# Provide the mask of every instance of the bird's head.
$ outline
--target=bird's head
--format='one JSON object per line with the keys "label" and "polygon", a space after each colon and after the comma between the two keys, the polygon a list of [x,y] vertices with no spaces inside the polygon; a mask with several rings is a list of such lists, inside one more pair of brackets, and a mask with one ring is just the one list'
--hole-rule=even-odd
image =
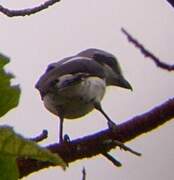
{"label": "bird's head", "polygon": [[104,70],[106,78],[106,81],[107,85],[112,85],[117,86],[128,89],[132,90],[132,86],[130,84],[124,77],[120,66],[115,56],[110,53],[107,52],[99,49],[89,48],[91,49],[84,50],[77,55],[91,58],[96,61],[100,64],[101,64]]}

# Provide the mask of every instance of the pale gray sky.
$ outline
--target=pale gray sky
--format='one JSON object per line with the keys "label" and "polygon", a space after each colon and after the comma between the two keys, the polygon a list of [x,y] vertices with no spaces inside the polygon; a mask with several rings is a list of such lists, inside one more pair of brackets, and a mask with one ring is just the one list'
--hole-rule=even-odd
{"label": "pale gray sky", "polygon": [[[173,23],[174,15],[174,10],[167,4],[165,0],[135,0],[130,2],[119,0],[112,0],[108,1],[94,0],[83,1],[79,0],[72,1],[62,0],[61,2],[37,14],[27,17],[8,18],[0,13],[0,52],[5,54],[11,57],[11,63],[7,69],[15,73],[17,82],[21,84],[22,90],[22,94],[19,107],[13,110],[7,114],[1,124],[5,123],[14,126],[17,131],[28,137],[34,136],[38,134],[44,129],[48,129],[50,137],[41,144],[48,144],[57,141],[58,133],[58,122],[57,118],[46,110],[41,102],[39,94],[34,86],[39,77],[45,70],[48,64],[64,57],[69,56],[89,47],[101,48],[115,54],[121,65],[125,75],[134,88],[133,92],[113,87],[109,87],[102,103],[105,110],[116,123],[120,123],[134,116],[142,113],[163,102],[174,95],[174,79],[173,74],[162,70],[156,67],[153,62],[148,59],[144,58],[136,48],[130,44],[120,30],[121,26],[125,28],[149,49],[155,54],[167,62],[173,64],[174,54],[173,48],[174,46],[174,27]],[[64,172],[61,168],[50,168],[31,175],[25,178],[25,180],[70,179],[81,179],[82,174],[81,171],[85,165],[87,173],[87,180],[99,179],[104,180],[108,179],[111,180],[145,180],[147,179],[170,180],[174,178],[173,172],[174,162],[174,148],[173,141],[174,129],[172,121],[160,128],[148,134],[142,136],[128,143],[128,145],[144,155],[140,158],[135,156],[127,152],[116,150],[112,151],[113,156],[117,157],[122,163],[123,167],[117,168],[101,156],[86,160],[79,161],[71,164],[69,168]],[[66,121],[64,131],[69,134],[72,139],[93,133],[103,129],[107,127],[106,121],[100,113],[94,111],[81,119],[74,121]],[[35,0],[15,1],[12,2],[3,0],[0,2],[7,7],[12,8],[20,8],[31,7],[44,1]]]}

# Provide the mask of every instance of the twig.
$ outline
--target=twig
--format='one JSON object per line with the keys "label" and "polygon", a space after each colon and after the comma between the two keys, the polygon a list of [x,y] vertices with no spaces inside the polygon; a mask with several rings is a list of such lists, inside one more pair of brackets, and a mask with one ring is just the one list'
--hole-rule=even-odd
{"label": "twig", "polygon": [[161,68],[169,71],[173,71],[174,69],[174,65],[170,65],[166,63],[163,62],[148,50],[134,38],[123,28],[121,30],[127,37],[129,41],[130,42],[135,45],[136,48],[139,49],[144,56],[149,58],[154,61],[157,66]]}
{"label": "twig", "polygon": [[101,154],[105,157],[115,165],[115,166],[120,167],[122,166],[122,164],[112,156],[108,153],[103,153]]}
{"label": "twig", "polygon": [[86,180],[86,171],[85,167],[83,167],[82,172],[82,180]]}
{"label": "twig", "polygon": [[[121,142],[117,140],[114,140],[110,139],[103,142],[106,146],[111,146],[111,144],[115,144],[113,145],[118,146],[122,149],[126,151],[128,151],[135,155],[140,156],[141,156],[141,154],[133,150]],[[122,164],[112,156],[108,153],[106,152],[102,153],[102,155],[108,159],[110,161],[116,166],[118,167],[122,166]]]}
{"label": "twig", "polygon": [[133,154],[137,156],[141,156],[141,153],[138,152],[132,149],[124,144],[117,140],[112,141],[115,143],[116,143],[119,147],[125,151],[128,151]]}
{"label": "twig", "polygon": [[56,3],[60,1],[61,0],[49,0],[40,5],[33,8],[29,8],[20,10],[11,10],[2,6],[1,4],[0,7],[0,12],[1,12],[7,16],[10,17],[18,16],[22,16],[31,15],[43,10],[49,8],[47,7],[51,6]]}
{"label": "twig", "polygon": [[140,153],[136,151],[135,151],[129,147],[127,146],[123,143],[117,140],[106,140],[104,143],[107,145],[111,146],[111,144],[115,144],[115,146],[118,146],[122,149],[126,151],[128,151],[133,154],[139,156],[141,156],[141,153]]}
{"label": "twig", "polygon": [[[117,145],[111,143],[110,146],[104,144],[105,141],[111,139],[120,141],[124,143],[131,140],[144,133],[146,133],[158,127],[168,121],[174,118],[174,97],[164,103],[141,115],[135,117],[119,125],[116,132],[114,134],[112,130],[107,129],[92,135],[84,137],[83,138],[74,140],[68,143],[60,144],[55,144],[45,147],[54,153],[57,153],[63,158],[65,162],[69,163],[81,159],[85,158],[89,158],[103,153],[108,152]],[[21,158],[23,159],[18,159],[18,165],[21,178],[22,177],[46,167],[53,166],[49,162],[45,162],[29,159],[25,159]]]}
{"label": "twig", "polygon": [[36,137],[30,139],[30,140],[35,142],[39,142],[47,138],[48,136],[48,131],[47,130],[43,130],[41,134]]}

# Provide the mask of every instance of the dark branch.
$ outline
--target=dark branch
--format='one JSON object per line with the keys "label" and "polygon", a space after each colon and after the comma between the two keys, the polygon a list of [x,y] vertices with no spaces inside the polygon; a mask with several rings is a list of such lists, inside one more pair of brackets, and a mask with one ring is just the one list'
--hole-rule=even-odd
{"label": "dark branch", "polygon": [[170,5],[174,8],[174,1],[172,0],[167,0]]}
{"label": "dark branch", "polygon": [[[80,159],[93,157],[94,156],[105,153],[116,147],[116,143],[111,143],[107,144],[105,142],[111,139],[120,141],[124,143],[131,140],[144,133],[146,133],[158,127],[168,121],[174,118],[174,98],[173,98],[165,102],[159,106],[154,108],[148,112],[141,115],[135,117],[119,125],[117,130],[118,131],[114,132],[108,129],[102,131],[95,134],[71,141],[70,143],[48,145],[47,149],[54,153],[58,153],[64,160],[64,161],[68,163],[73,162]],[[52,164],[35,160],[29,159],[21,159],[23,158],[17,160],[21,178],[31,173],[47,167],[52,166]]]}
{"label": "dark branch", "polygon": [[35,142],[39,142],[47,138],[48,136],[48,131],[47,130],[43,130],[41,134],[36,137],[29,139],[30,140]]}
{"label": "dark branch", "polygon": [[134,38],[123,28],[121,30],[127,37],[129,41],[135,45],[135,47],[139,49],[144,56],[149,58],[154,61],[157,66],[163,69],[165,69],[169,71],[173,71],[174,69],[174,65],[170,65],[166,63],[163,62],[148,50]]}
{"label": "dark branch", "polygon": [[122,165],[118,160],[113,157],[113,156],[106,152],[106,153],[101,154],[108,159],[110,161],[117,167],[121,167]]}
{"label": "dark branch", "polygon": [[125,144],[117,140],[108,140],[111,141],[107,143],[115,143],[116,146],[120,147],[120,149],[124,149],[122,150],[127,151],[137,156],[141,156],[141,153],[138,152],[125,145]]}
{"label": "dark branch", "polygon": [[29,8],[20,10],[11,10],[2,6],[1,4],[0,6],[0,12],[1,12],[9,17],[20,16],[22,16],[31,15],[43,10],[48,8],[50,6],[60,1],[61,0],[49,0],[44,3],[40,5],[33,8]]}
{"label": "dark branch", "polygon": [[86,180],[86,172],[85,167],[83,167],[82,172],[82,180]]}

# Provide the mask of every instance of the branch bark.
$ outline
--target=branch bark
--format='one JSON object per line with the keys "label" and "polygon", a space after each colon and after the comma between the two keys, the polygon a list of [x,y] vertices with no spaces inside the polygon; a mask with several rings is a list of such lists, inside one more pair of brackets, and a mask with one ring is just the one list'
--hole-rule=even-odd
{"label": "branch bark", "polygon": [[[174,118],[174,98],[173,98],[143,114],[135,117],[119,125],[117,130],[118,131],[114,132],[109,129],[104,130],[100,132],[78,139],[72,141],[68,143],[60,144],[53,144],[46,147],[48,149],[53,153],[57,153],[63,158],[65,162],[70,163],[80,159],[86,158],[90,158],[97,155],[102,154],[109,151],[116,147],[115,143],[109,140],[116,140],[120,141],[124,143],[131,140],[144,133],[146,133],[154,129],[168,121]],[[31,173],[47,167],[52,166],[52,164],[35,160],[23,158],[20,158],[17,160],[20,173],[20,177],[26,176]]]}
{"label": "branch bark", "polygon": [[48,7],[53,5],[58,2],[60,2],[60,0],[49,0],[40,5],[33,8],[29,8],[20,10],[11,10],[2,6],[1,4],[0,7],[0,12],[1,12],[7,16],[10,17],[18,16],[22,16],[31,15],[41,11],[48,8]]}
{"label": "branch bark", "polygon": [[166,63],[163,62],[148,50],[137,40],[131,35],[123,28],[121,30],[127,37],[129,41],[130,42],[138,49],[139,49],[144,56],[149,58],[154,61],[154,62],[157,66],[161,68],[169,71],[173,71],[174,69],[174,65],[170,65]]}

